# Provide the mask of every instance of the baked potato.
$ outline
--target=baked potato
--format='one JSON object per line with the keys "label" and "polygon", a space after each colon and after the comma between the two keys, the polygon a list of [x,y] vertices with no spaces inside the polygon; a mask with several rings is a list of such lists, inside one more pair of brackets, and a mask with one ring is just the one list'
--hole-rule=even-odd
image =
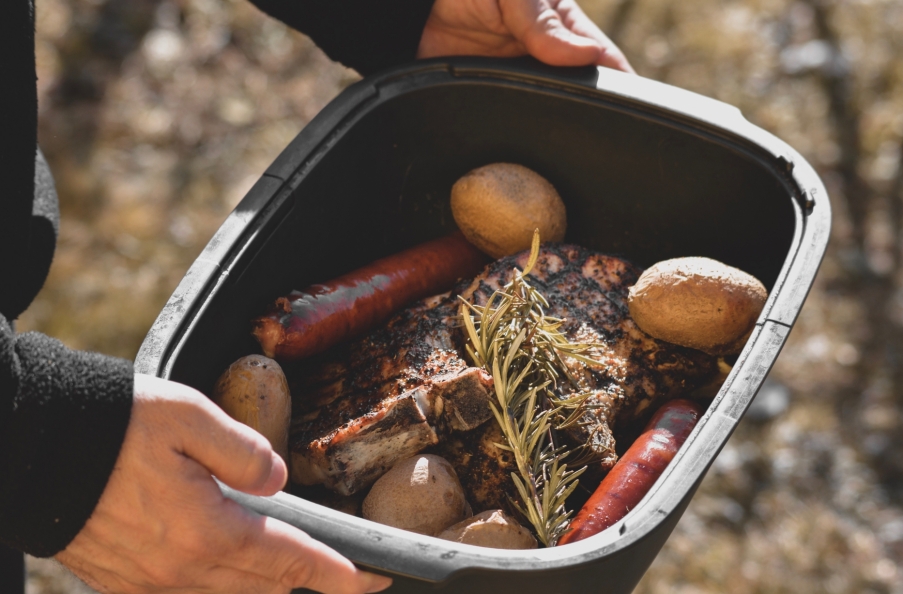
{"label": "baked potato", "polygon": [[422,454],[398,462],[384,475],[378,479],[365,499],[362,508],[364,518],[387,525],[427,535],[434,535],[470,515],[470,508],[466,501],[463,489],[451,464],[439,456]]}
{"label": "baked potato", "polygon": [[268,439],[274,450],[288,465],[288,438],[291,419],[291,399],[286,378],[280,365],[273,360],[261,355],[250,355],[235,361],[220,377],[216,383],[212,398],[230,417],[256,430]]}
{"label": "baked potato", "polygon": [[545,178],[524,166],[508,163],[495,163],[472,170],[457,181],[451,189],[451,207],[453,216],[458,226],[467,239],[479,249],[495,259],[531,248],[534,230],[539,229],[541,240],[555,242],[564,240],[567,225],[565,205],[555,189]]}
{"label": "baked potato", "polygon": [[501,510],[489,510],[480,513],[451,526],[438,534],[438,538],[478,546],[505,549],[531,549],[537,547],[537,541],[531,532]]}
{"label": "baked potato", "polygon": [[740,352],[748,339],[767,299],[767,290],[759,280],[743,271],[712,259],[700,257],[686,257],[667,260],[657,263],[644,272],[629,290],[628,307],[634,322],[647,334],[664,341],[696,349],[715,356],[733,355]]}

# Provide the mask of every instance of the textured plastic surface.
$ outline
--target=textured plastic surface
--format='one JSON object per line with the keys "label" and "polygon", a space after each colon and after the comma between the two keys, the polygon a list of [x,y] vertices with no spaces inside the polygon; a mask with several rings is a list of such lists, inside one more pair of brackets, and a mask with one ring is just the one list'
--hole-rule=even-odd
{"label": "textured plastic surface", "polygon": [[731,434],[773,364],[802,305],[824,253],[830,228],[830,211],[824,187],[812,168],[789,146],[746,121],[736,108],[667,85],[601,68],[555,69],[527,60],[464,59],[424,61],[365,79],[341,93],[284,151],[197,259],[152,328],[138,356],[137,369],[208,390],[232,360],[257,350],[247,322],[276,297],[298,287],[337,276],[373,260],[453,230],[448,204],[450,187],[458,177],[475,167],[497,161],[517,162],[537,170],[557,187],[568,208],[568,241],[624,257],[643,267],[672,256],[710,256],[758,276],[771,293],[753,336],[705,416],[653,490],[622,522],[590,539],[562,547],[530,551],[507,551],[472,547],[408,533],[335,512],[287,494],[265,499],[225,490],[226,494],[250,508],[295,524],[364,566],[396,577],[392,592],[446,591],[451,592],[631,592],[667,538],[715,456]]}

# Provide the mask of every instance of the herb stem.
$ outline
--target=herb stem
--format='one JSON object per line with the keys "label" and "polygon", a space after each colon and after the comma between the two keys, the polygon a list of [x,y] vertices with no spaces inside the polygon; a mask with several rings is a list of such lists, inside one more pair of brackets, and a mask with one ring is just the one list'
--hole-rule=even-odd
{"label": "herb stem", "polygon": [[499,448],[512,453],[517,469],[511,476],[519,498],[511,502],[532,524],[539,540],[546,546],[553,546],[566,529],[572,512],[565,508],[566,499],[575,489],[586,466],[571,471],[563,460],[573,451],[559,445],[554,432],[578,421],[590,392],[564,397],[555,395],[559,380],[563,377],[572,388],[578,387],[564,361],[565,357],[574,358],[588,365],[602,365],[583,354],[597,345],[570,343],[560,330],[564,320],[545,315],[549,304],[543,295],[525,280],[539,258],[539,231],[534,233],[530,257],[522,272],[514,268],[512,281],[491,295],[483,307],[461,299],[461,314],[468,337],[467,352],[476,363],[493,376],[496,401],[491,403],[492,412],[505,438],[506,444],[496,444]]}

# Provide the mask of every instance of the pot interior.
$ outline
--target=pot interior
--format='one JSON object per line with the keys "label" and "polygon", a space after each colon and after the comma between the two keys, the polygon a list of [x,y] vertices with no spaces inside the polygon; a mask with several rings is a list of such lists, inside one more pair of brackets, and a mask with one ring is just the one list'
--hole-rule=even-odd
{"label": "pot interior", "polygon": [[450,187],[471,168],[502,161],[523,164],[547,178],[559,191],[567,207],[568,224],[567,241],[628,259],[643,268],[668,257],[705,255],[752,273],[771,290],[791,249],[796,221],[791,195],[774,168],[750,147],[670,118],[593,97],[502,81],[447,81],[395,93],[388,85],[322,142],[288,185],[295,187],[232,264],[228,275],[198,315],[172,365],[171,378],[208,393],[218,375],[237,357],[260,351],[250,333],[250,319],[262,313],[273,299],[292,290],[329,279],[391,253],[455,229],[449,206]]}

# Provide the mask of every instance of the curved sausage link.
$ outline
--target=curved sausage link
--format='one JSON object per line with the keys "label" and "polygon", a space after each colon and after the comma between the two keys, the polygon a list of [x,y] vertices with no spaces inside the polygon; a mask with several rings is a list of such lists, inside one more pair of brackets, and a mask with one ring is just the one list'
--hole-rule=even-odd
{"label": "curved sausage link", "polygon": [[487,257],[457,232],[384,258],[323,284],[318,284],[277,299],[271,312],[252,321],[254,333],[266,356],[285,361],[296,360],[325,351],[332,346],[367,331],[413,301],[448,290],[458,279],[475,276],[487,264]]}
{"label": "curved sausage link", "polygon": [[672,400],[663,405],[652,418],[643,433],[630,447],[602,481],[594,493],[572,521],[568,531],[558,540],[558,545],[579,541],[594,535],[616,523],[638,504],[663,472],[693,429],[702,414],[702,409],[695,403],[685,400]]}

